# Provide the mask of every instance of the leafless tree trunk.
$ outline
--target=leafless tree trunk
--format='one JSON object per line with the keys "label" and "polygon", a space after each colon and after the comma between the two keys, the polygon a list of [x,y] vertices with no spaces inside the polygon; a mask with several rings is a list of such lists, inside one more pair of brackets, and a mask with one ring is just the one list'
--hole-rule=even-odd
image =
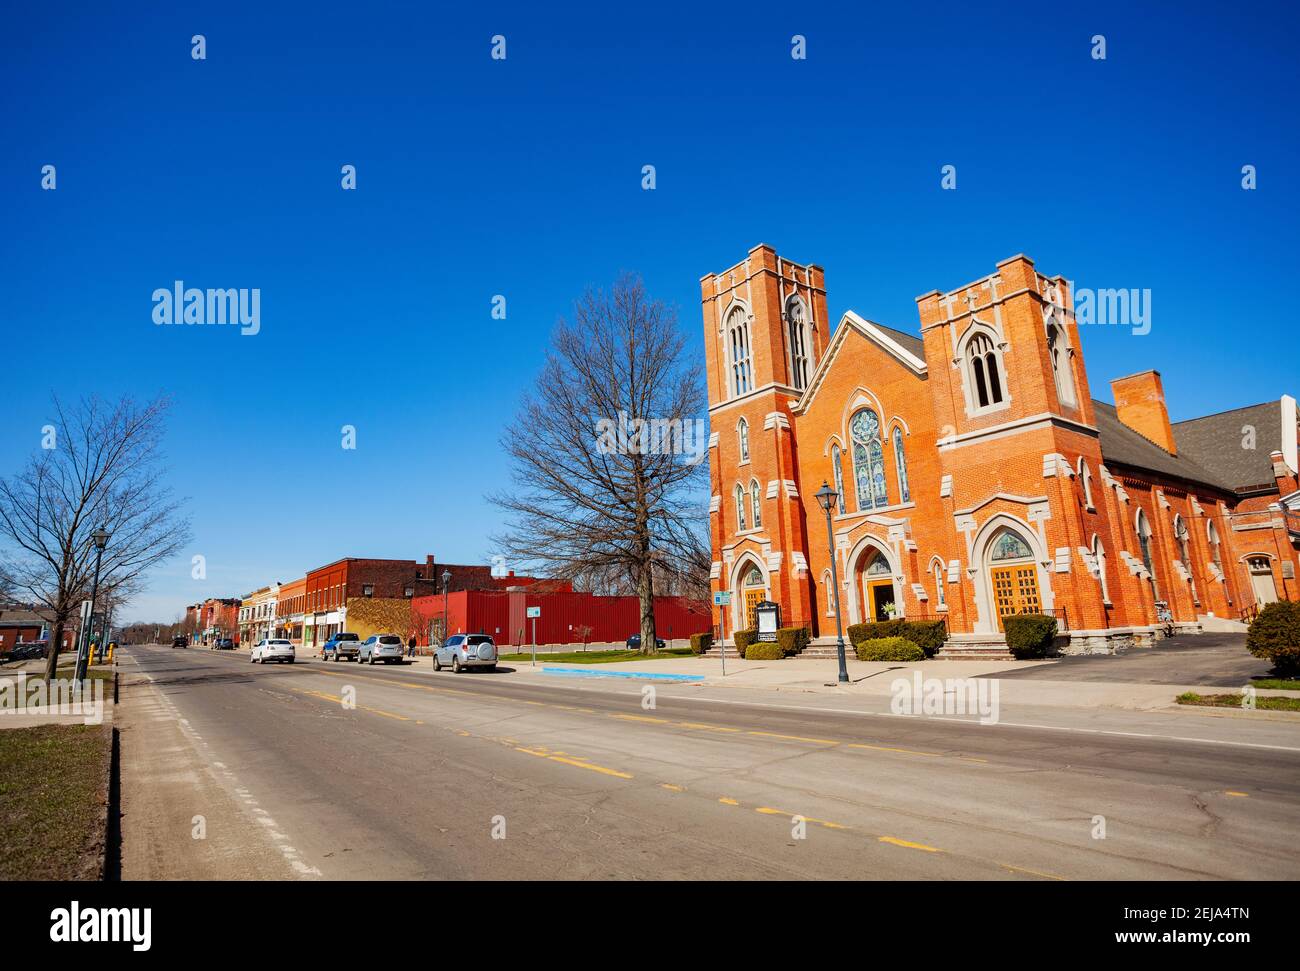
{"label": "leafless tree trunk", "polygon": [[609,293],[589,290],[577,304],[573,321],[560,321],[534,392],[525,396],[517,419],[501,441],[513,461],[513,490],[490,497],[507,515],[507,531],[495,539],[502,552],[522,564],[589,589],[634,591],[640,600],[641,651],[652,654],[656,647],[654,600],[657,579],[691,572],[707,517],[700,517],[708,447],[701,370],[688,360],[674,310],[647,296],[639,279],[624,276]]}
{"label": "leafless tree trunk", "polygon": [[160,444],[168,402],[163,398],[139,405],[128,397],[111,404],[93,395],[67,407],[54,397],[54,447],[37,451],[21,471],[0,481],[0,545],[5,551],[7,578],[13,589],[54,612],[46,677],[53,680],[63,631],[91,590],[96,556],[91,533],[101,526],[111,535],[100,567],[100,594],[123,596],[136,589],[147,569],[178,552],[189,537],[190,527],[168,489],[158,484],[162,463]]}

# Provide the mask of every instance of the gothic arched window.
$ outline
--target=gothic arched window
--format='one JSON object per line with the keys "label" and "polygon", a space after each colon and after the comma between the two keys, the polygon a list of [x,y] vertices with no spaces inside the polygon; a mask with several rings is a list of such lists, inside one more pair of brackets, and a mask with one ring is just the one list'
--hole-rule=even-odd
{"label": "gothic arched window", "polygon": [[741,418],[737,426],[737,431],[740,460],[741,463],[748,462],[750,457],[749,452],[749,430],[746,418]]}
{"label": "gothic arched window", "polygon": [[799,391],[806,388],[810,375],[810,342],[807,315],[803,301],[796,296],[789,300],[786,307],[787,332],[792,386]]}
{"label": "gothic arched window", "polygon": [[858,506],[859,510],[888,506],[887,488],[885,479],[879,420],[875,412],[869,409],[862,409],[854,414],[849,423]]}
{"label": "gothic arched window", "polygon": [[745,310],[741,307],[735,307],[728,316],[726,330],[730,352],[731,376],[733,395],[738,396],[751,391],[752,385],[749,325]]}
{"label": "gothic arched window", "polygon": [[737,511],[737,523],[739,532],[747,529],[746,506],[746,493],[743,485],[737,484],[735,488],[735,495]]}
{"label": "gothic arched window", "polygon": [[750,485],[750,495],[753,527],[757,529],[762,527],[761,499],[759,482],[755,478]]}
{"label": "gothic arched window", "polygon": [[977,332],[967,342],[965,355],[972,402],[976,408],[986,408],[1004,401],[1001,356],[990,337],[986,333]]}
{"label": "gothic arched window", "polygon": [[896,425],[893,431],[893,443],[895,454],[897,472],[900,489],[900,501],[905,503],[910,501],[910,491],[902,430]]}
{"label": "gothic arched window", "polygon": [[1144,512],[1140,508],[1136,514],[1135,524],[1142,558],[1145,568],[1151,576],[1151,581],[1153,594],[1158,601],[1159,592],[1154,569],[1151,545],[1152,531],[1148,520]]}
{"label": "gothic arched window", "polygon": [[1047,330],[1047,346],[1059,400],[1064,404],[1073,404],[1075,399],[1069,361],[1069,354],[1063,333],[1056,323],[1051,323]]}

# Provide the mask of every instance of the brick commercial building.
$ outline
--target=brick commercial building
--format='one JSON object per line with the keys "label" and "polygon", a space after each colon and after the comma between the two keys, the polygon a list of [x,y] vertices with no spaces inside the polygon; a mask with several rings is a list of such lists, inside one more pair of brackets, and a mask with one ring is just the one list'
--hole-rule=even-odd
{"label": "brick commercial building", "polygon": [[306,591],[306,578],[304,577],[281,585],[276,604],[276,616],[274,636],[289,639],[296,645],[302,644],[305,613]]}
{"label": "brick commercial building", "polygon": [[259,589],[243,597],[239,611],[239,642],[248,645],[253,645],[262,639],[274,636],[277,614],[277,604],[280,587],[278,582]]}
{"label": "brick commercial building", "polygon": [[442,591],[442,573],[450,573],[449,590],[496,589],[490,566],[438,564],[430,554],[423,563],[414,560],[343,558],[309,572],[305,577],[302,644],[312,646],[323,644],[332,634],[346,630],[365,636],[382,632],[404,634],[410,625],[410,602],[414,597]]}
{"label": "brick commercial building", "polygon": [[[952,652],[1002,651],[1002,617],[1039,610],[1056,616],[1071,651],[1104,651],[1153,641],[1166,614],[1185,629],[1229,628],[1269,598],[1299,599],[1300,491],[1297,481],[1297,417],[1293,397],[1171,425],[1158,372],[1147,371],[1110,382],[1115,405],[1093,399],[1066,280],[1043,276],[1024,255],[1002,261],[991,275],[948,292],[933,291],[918,298],[920,334],[897,331],[848,311],[831,334],[823,269],[786,262],[770,247],[758,246],[739,265],[701,279],[710,416],[712,579],[714,591],[730,591],[738,622],[752,627],[754,606],[766,598],[780,603],[783,625],[807,625],[821,639],[835,635],[832,545],[845,624],[890,616],[946,618]],[[828,541],[826,515],[813,496],[825,481],[838,492]],[[730,635],[737,622],[717,611],[714,621]]]}
{"label": "brick commercial building", "polygon": [[[492,635],[499,645],[523,646],[534,642],[547,645],[621,643],[640,630],[640,600],[634,596],[602,596],[573,591],[568,583],[542,580],[495,590],[464,590],[447,594],[448,633],[484,633]],[[665,640],[689,638],[689,634],[710,631],[712,622],[708,604],[679,597],[655,597],[655,613],[657,636]],[[411,604],[412,630],[421,646],[428,646],[442,630],[444,599],[441,593],[418,598]],[[516,584],[532,578],[503,578],[504,584]],[[529,607],[541,610],[535,621],[527,616]]]}
{"label": "brick commercial building", "polygon": [[238,598],[210,598],[202,602],[186,607],[185,629],[195,644],[208,644],[222,638],[236,639],[239,635],[239,612],[242,601]]}

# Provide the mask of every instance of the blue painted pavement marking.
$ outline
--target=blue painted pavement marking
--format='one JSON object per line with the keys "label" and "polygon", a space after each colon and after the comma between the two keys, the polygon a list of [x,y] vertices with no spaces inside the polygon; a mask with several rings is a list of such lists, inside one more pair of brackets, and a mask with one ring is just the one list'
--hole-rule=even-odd
{"label": "blue painted pavement marking", "polygon": [[636,671],[596,671],[583,668],[549,667],[544,666],[541,673],[548,675],[583,677],[601,677],[661,680],[679,682],[703,681],[706,677],[702,675],[675,674],[671,673],[656,673]]}

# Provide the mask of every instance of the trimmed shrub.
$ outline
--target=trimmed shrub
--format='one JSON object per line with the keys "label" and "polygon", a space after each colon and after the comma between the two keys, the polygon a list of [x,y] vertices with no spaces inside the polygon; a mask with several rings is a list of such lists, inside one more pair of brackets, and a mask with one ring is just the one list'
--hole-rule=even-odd
{"label": "trimmed shrub", "polygon": [[811,638],[810,628],[805,627],[789,627],[777,629],[777,643],[782,649],[784,656],[791,656],[798,653],[809,645]]}
{"label": "trimmed shrub", "polygon": [[1025,613],[1007,616],[1003,618],[1004,631],[1009,652],[1018,659],[1030,659],[1046,657],[1052,648],[1057,631],[1057,623],[1054,617],[1042,614]]}
{"label": "trimmed shrub", "polygon": [[1272,662],[1276,673],[1285,676],[1300,674],[1300,601],[1278,601],[1264,606],[1249,626],[1247,636],[1247,647],[1252,655]]}
{"label": "trimmed shrub", "polygon": [[947,637],[947,626],[942,620],[928,621],[913,621],[899,619],[889,621],[850,625],[848,629],[849,639],[855,646],[863,641],[882,638],[899,637],[905,638],[921,647],[927,657],[931,657],[941,648]]}
{"label": "trimmed shrub", "polygon": [[733,635],[733,640],[737,653],[742,656],[745,656],[747,650],[750,645],[755,643],[757,638],[757,629],[737,630]]}
{"label": "trimmed shrub", "polygon": [[896,637],[870,638],[854,645],[858,659],[864,661],[914,662],[924,660],[925,654],[922,648],[907,638]]}
{"label": "trimmed shrub", "polygon": [[872,622],[850,625],[847,630],[848,637],[851,643],[856,644],[866,640],[900,636],[900,630],[905,621],[899,620],[891,620],[880,622]]}
{"label": "trimmed shrub", "polygon": [[698,655],[711,648],[713,641],[713,635],[711,632],[695,633],[690,636],[690,647],[693,654]]}
{"label": "trimmed shrub", "polygon": [[776,660],[784,658],[785,654],[778,642],[754,642],[747,647],[744,655],[746,660]]}

